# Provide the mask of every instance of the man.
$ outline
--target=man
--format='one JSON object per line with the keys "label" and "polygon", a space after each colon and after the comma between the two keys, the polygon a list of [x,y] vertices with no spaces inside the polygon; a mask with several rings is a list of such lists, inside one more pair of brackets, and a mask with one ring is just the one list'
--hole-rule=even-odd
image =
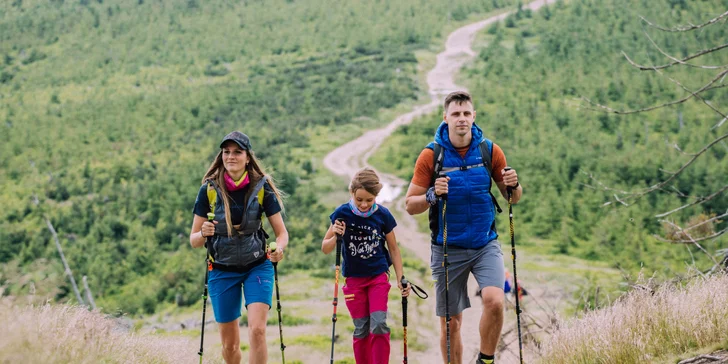
{"label": "man", "polygon": [[[494,355],[503,324],[504,290],[504,268],[502,252],[495,228],[496,200],[490,192],[491,177],[506,200],[508,186],[512,189],[512,203],[520,201],[522,193],[515,169],[506,170],[506,159],[500,147],[483,137],[482,130],[474,123],[476,115],[470,94],[459,91],[449,94],[445,99],[443,121],[436,131],[434,143],[430,143],[421,153],[416,162],[414,175],[406,195],[406,210],[412,215],[430,210],[431,245],[432,251],[431,267],[436,290],[436,313],[441,319],[441,337],[440,344],[444,363],[448,363],[447,357],[446,314],[451,316],[450,327],[451,364],[462,364],[463,348],[460,329],[462,325],[462,311],[470,306],[467,290],[468,277],[471,272],[480,286],[483,309],[479,328],[480,336],[480,353],[476,363],[494,363]],[[446,290],[443,241],[445,233],[447,237],[449,286],[448,309],[445,303]],[[443,206],[446,202],[446,232],[441,219]],[[485,167],[483,157],[489,152],[492,166]],[[440,197],[446,194],[448,200],[440,202]],[[446,173],[445,177],[437,177],[440,171]],[[442,153],[435,157],[435,150]]]}

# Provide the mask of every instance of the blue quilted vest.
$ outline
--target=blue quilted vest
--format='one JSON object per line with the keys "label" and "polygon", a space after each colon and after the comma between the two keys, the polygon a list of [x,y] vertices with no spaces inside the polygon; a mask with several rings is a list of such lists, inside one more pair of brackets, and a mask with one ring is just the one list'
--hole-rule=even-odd
{"label": "blue quilted vest", "polygon": [[[447,241],[448,246],[454,246],[471,249],[481,248],[498,237],[495,227],[495,207],[489,192],[492,180],[488,169],[484,167],[479,145],[483,140],[488,148],[488,153],[492,153],[493,142],[483,137],[482,131],[477,125],[473,124],[471,145],[465,156],[461,157],[450,142],[447,125],[444,121],[439,127],[435,135],[435,143],[427,144],[427,148],[434,150],[434,144],[441,144],[443,151],[442,171],[446,173],[450,178],[448,186],[448,199],[446,203]],[[443,233],[444,229],[442,219],[443,202],[441,201],[435,206],[431,207],[429,216],[430,220],[431,240],[433,244],[443,245]]]}

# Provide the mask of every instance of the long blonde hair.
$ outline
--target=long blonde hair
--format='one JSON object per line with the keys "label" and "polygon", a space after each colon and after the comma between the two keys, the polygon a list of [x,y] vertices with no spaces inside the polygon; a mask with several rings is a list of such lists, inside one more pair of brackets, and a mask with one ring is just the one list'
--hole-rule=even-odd
{"label": "long blonde hair", "polygon": [[[230,214],[230,195],[226,187],[224,177],[225,170],[222,153],[222,148],[211,164],[204,176],[201,183],[205,184],[208,180],[212,180],[217,186],[220,194],[219,199],[222,199],[225,213],[225,219],[227,224],[228,236],[232,236],[232,224]],[[247,154],[249,163],[245,166],[250,179],[250,186],[255,186],[264,176],[268,177],[268,183],[275,194],[282,211],[284,213],[283,194],[276,186],[272,175],[266,173],[263,167],[257,160],[251,150],[244,150]],[[252,192],[252,187],[246,195],[246,201],[248,200]]]}

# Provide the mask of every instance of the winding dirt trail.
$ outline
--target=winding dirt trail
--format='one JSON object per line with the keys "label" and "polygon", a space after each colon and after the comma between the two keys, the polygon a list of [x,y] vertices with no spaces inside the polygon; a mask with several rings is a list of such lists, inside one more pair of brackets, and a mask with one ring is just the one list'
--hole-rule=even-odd
{"label": "winding dirt trail", "polygon": [[[464,64],[472,59],[477,54],[470,48],[476,33],[488,25],[506,18],[511,13],[504,13],[457,29],[448,36],[444,51],[438,54],[436,65],[427,75],[427,82],[431,99],[429,103],[414,107],[412,111],[397,117],[385,127],[367,132],[358,138],[343,145],[329,153],[323,160],[325,167],[337,175],[350,179],[356,171],[366,166],[369,158],[389,136],[399,127],[410,123],[414,118],[436,111],[439,105],[447,94],[456,90],[466,89],[455,84],[454,77]],[[429,235],[418,231],[416,221],[404,210],[404,198],[400,197],[408,182],[391,175],[378,172],[383,182],[384,186],[376,202],[390,206],[396,215],[398,224],[395,232],[400,243],[428,265],[430,260]],[[481,314],[481,303],[472,295],[478,287],[472,276],[468,284],[472,307],[464,311],[462,334],[464,349],[463,361],[467,363],[474,361],[479,350],[479,341],[478,326]],[[440,356],[438,332],[419,333],[427,336],[422,340],[428,349],[424,352],[410,352],[410,360],[414,363],[438,363]],[[537,0],[523,6],[535,10],[556,0]],[[435,301],[433,297],[426,301],[431,314],[432,321],[435,322],[434,309]],[[503,357],[498,363],[503,363],[513,359]],[[438,122],[433,120],[433,133]]]}

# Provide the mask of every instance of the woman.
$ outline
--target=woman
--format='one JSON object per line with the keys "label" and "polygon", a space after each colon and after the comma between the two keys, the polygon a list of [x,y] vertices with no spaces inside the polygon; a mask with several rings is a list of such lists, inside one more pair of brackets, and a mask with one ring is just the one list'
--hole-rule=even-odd
{"label": "woman", "polygon": [[[248,315],[248,323],[250,342],[249,363],[267,363],[267,348],[265,340],[267,313],[271,306],[274,278],[272,263],[282,260],[288,241],[288,234],[281,215],[282,210],[281,195],[270,176],[266,174],[254,156],[248,136],[235,130],[223,138],[221,148],[204,177],[194,207],[194,218],[190,236],[190,243],[193,248],[207,247],[212,269],[209,273],[208,287],[215,317],[219,325],[225,363],[239,364],[241,360],[239,325],[243,294]],[[277,249],[273,252],[268,251],[266,244],[267,235],[262,226],[263,212],[268,219],[276,237]],[[216,202],[211,208],[208,196],[208,187],[216,192]],[[208,212],[214,213],[214,220],[208,221]]]}

